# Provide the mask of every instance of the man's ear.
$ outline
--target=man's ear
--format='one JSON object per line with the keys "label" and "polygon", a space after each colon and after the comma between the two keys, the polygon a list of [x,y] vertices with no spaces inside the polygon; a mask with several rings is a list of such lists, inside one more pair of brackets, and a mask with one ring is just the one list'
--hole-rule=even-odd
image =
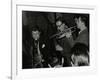
{"label": "man's ear", "polygon": [[74,61],[74,57],[75,57],[73,53],[71,57],[72,61]]}
{"label": "man's ear", "polygon": [[72,59],[71,64],[73,66],[75,66],[73,62],[74,62],[74,58],[75,56],[76,55],[72,54],[71,59]]}

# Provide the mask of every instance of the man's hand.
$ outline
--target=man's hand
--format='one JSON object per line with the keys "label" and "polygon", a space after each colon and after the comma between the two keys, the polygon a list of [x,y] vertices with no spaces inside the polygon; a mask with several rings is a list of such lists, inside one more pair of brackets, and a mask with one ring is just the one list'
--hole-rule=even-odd
{"label": "man's hand", "polygon": [[57,44],[56,46],[56,50],[59,51],[63,51],[63,48],[59,45]]}
{"label": "man's hand", "polygon": [[67,32],[66,33],[66,37],[69,38],[70,38],[72,34],[71,35],[71,31]]}

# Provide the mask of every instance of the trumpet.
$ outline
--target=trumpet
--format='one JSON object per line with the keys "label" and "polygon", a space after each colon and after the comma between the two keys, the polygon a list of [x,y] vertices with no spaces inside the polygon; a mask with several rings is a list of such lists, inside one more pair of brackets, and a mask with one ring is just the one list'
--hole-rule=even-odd
{"label": "trumpet", "polygon": [[75,32],[75,30],[72,31],[72,29],[76,29],[78,27],[75,26],[73,27],[68,28],[61,32],[55,34],[50,37],[50,39],[57,37],[58,37],[63,34],[68,32],[71,31],[71,33]]}

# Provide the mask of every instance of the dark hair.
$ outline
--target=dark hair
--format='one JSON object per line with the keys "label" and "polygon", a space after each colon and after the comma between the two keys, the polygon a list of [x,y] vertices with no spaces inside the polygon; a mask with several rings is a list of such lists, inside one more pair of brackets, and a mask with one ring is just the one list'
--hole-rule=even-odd
{"label": "dark hair", "polygon": [[34,27],[33,25],[31,31],[37,31],[41,32],[39,28],[39,26],[35,25]]}
{"label": "dark hair", "polygon": [[88,52],[89,52],[88,46],[83,43],[77,43],[72,47],[71,52],[72,54],[79,55],[84,55],[88,56]]}
{"label": "dark hair", "polygon": [[[33,31],[39,31],[41,33],[40,28],[39,30],[39,26],[35,25],[31,25],[30,35],[32,36],[32,32]],[[31,36],[32,41],[33,39]],[[40,34],[40,35],[41,35],[42,34]]]}
{"label": "dark hair", "polygon": [[[71,50],[71,55],[78,56],[83,56],[88,58],[88,63],[89,61],[89,49],[88,48],[85,44],[81,43],[76,43]],[[79,62],[78,64],[79,66],[83,66],[87,64],[84,62]]]}
{"label": "dark hair", "polygon": [[75,14],[74,19],[77,18],[81,18],[81,21],[84,22],[86,27],[88,28],[89,26],[89,14]]}

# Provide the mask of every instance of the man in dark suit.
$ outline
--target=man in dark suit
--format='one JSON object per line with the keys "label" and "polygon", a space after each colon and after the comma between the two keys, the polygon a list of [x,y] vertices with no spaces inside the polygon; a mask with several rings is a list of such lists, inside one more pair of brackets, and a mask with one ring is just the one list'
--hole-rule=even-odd
{"label": "man in dark suit", "polygon": [[31,46],[32,44],[31,48],[32,60],[32,67],[35,68],[41,68],[48,67],[48,65],[50,62],[52,58],[50,52],[51,52],[50,49],[50,45],[47,43],[49,43],[48,40],[44,40],[42,36],[42,32],[39,30],[38,26],[35,26],[32,30],[32,42]]}
{"label": "man in dark suit", "polygon": [[[82,15],[78,15],[76,16],[75,17],[75,22],[77,26],[78,29],[80,29],[78,36],[75,40],[71,39],[70,38],[71,44],[72,46],[76,44],[77,43],[83,43],[88,46],[89,46],[89,31],[88,33],[89,29],[88,31],[89,23],[89,22],[88,18]],[[66,34],[66,37],[69,37],[69,34]],[[71,34],[70,33],[70,35],[71,35]]]}
{"label": "man in dark suit", "polygon": [[77,26],[80,30],[79,34],[76,40],[75,39],[75,43],[78,42],[83,43],[88,46],[89,46],[89,32],[88,31],[89,23],[88,19],[84,16],[80,16],[75,18],[75,23],[76,21]]}
{"label": "man in dark suit", "polygon": [[[70,49],[71,49],[71,44],[69,38],[66,37],[66,34],[68,33],[68,31],[65,32],[66,29],[68,29],[68,27],[66,21],[63,20],[62,18],[59,18],[56,20],[56,26],[57,26],[57,29],[60,34],[61,32],[65,32],[65,33],[64,33],[59,36],[58,36],[57,44],[55,45],[56,46],[56,50],[60,52],[59,54],[61,57],[64,58],[64,61],[62,65],[63,65],[63,67],[68,67],[68,66],[71,66],[71,64],[70,64]],[[69,31],[70,32],[70,30]],[[60,53],[62,53],[60,54]],[[61,59],[62,60],[62,59]],[[61,61],[62,62],[62,61]]]}

